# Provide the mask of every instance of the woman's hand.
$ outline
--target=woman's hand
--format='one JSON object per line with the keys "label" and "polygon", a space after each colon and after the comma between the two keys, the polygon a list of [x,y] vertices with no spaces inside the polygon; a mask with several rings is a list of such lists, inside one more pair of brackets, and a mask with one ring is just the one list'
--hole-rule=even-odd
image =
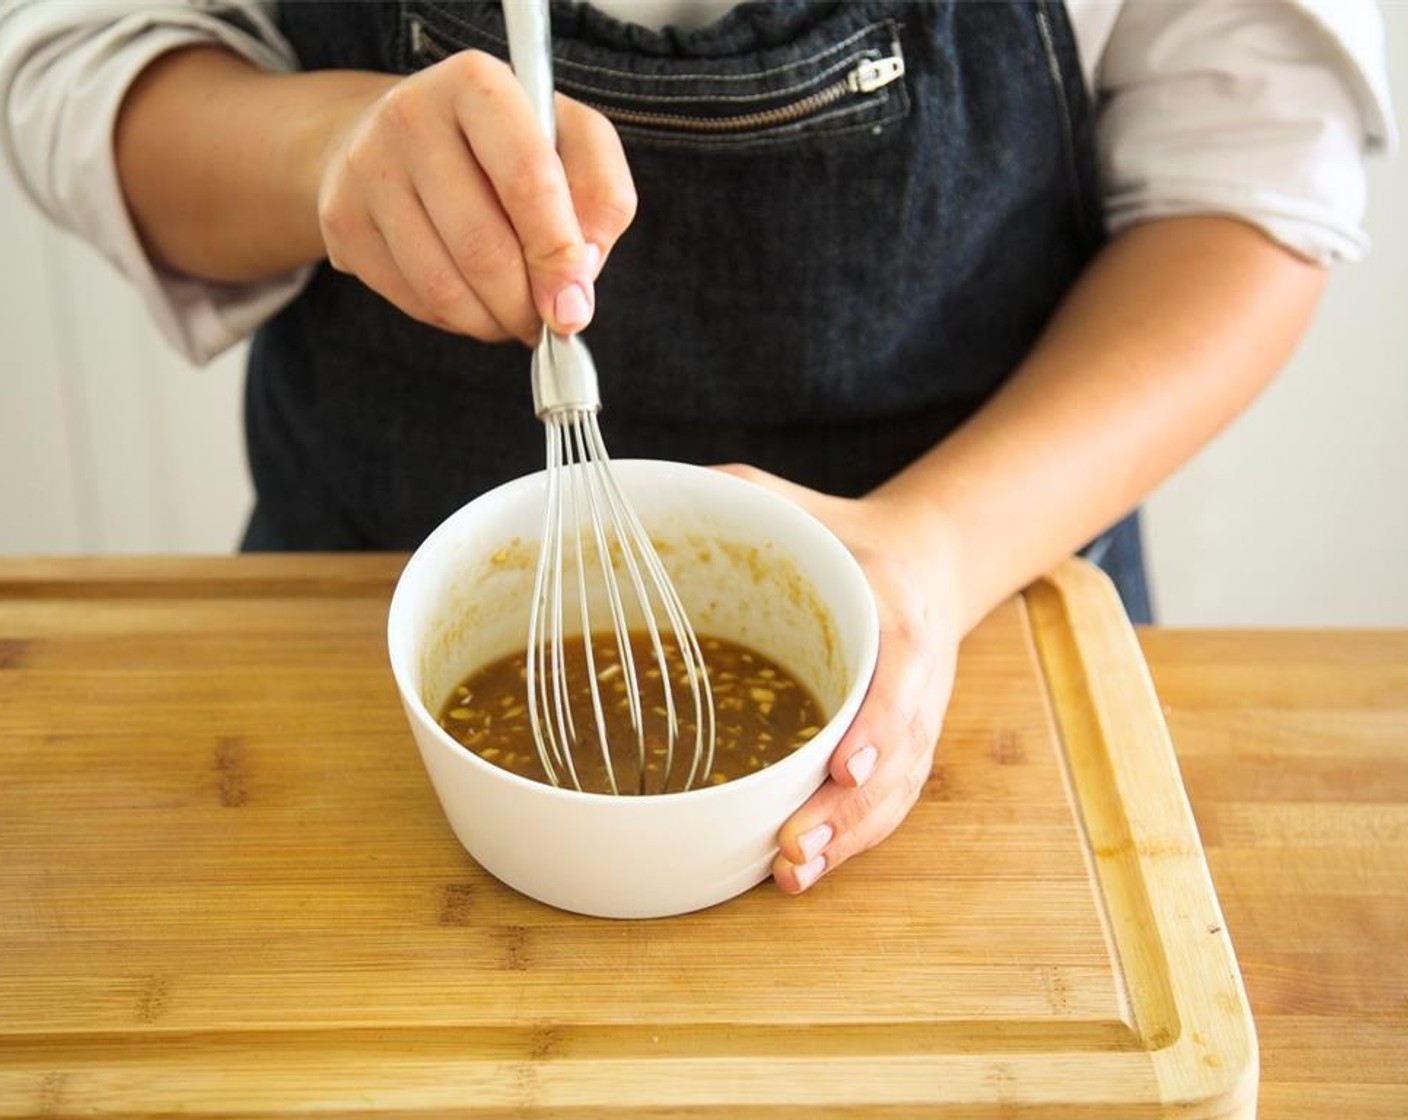
{"label": "woman's hand", "polygon": [[928,777],[952,687],[960,632],[950,567],[942,554],[929,555],[938,532],[916,532],[911,513],[895,502],[875,497],[844,499],[812,491],[750,466],[720,468],[795,501],[828,526],[856,556],[874,591],[881,627],[878,660],[869,690],[851,726],[830,758],[828,780],[782,827],[773,877],[785,892],[797,894],[853,856],[877,844],[895,830],[914,805]]}
{"label": "woman's hand", "polygon": [[482,52],[465,51],[408,77],[348,69],[271,74],[219,47],[199,46],[167,52],[142,71],[123,101],[115,133],[115,154],[126,203],[151,258],[170,271],[233,284],[265,279],[326,258],[419,320],[482,339],[535,341],[542,321],[563,332],[579,329],[592,317],[594,278],[636,210],[634,187],[616,131],[599,113],[558,96],[556,150],[549,144],[509,66]]}
{"label": "woman's hand", "polygon": [[399,81],[334,129],[317,194],[318,219],[330,263],[354,275],[417,320],[492,342],[514,337],[532,345],[543,321],[562,333],[582,329],[593,315],[595,279],[603,260],[634,217],[636,197],[621,143],[612,125],[599,113],[565,97],[557,96],[557,151],[548,141],[509,66],[486,53],[467,50]]}

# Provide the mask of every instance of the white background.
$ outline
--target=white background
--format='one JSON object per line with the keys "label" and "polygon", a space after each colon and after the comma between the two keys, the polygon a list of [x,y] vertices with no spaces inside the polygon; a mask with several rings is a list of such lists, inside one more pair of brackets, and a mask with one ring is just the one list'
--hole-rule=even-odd
{"label": "white background", "polygon": [[[1408,625],[1408,161],[1407,157],[1371,166],[1369,230],[1375,247],[1368,262],[1337,269],[1317,320],[1294,362],[1246,416],[1150,499],[1145,528],[1159,621],[1169,625]],[[18,554],[97,552],[226,552],[235,546],[251,500],[240,436],[242,348],[202,370],[192,369],[165,349],[130,291],[94,253],[47,226],[0,173],[0,552]],[[1385,3],[1391,73],[1401,90],[1408,70],[1408,2]],[[1399,97],[1398,120],[1408,126],[1408,109]]]}

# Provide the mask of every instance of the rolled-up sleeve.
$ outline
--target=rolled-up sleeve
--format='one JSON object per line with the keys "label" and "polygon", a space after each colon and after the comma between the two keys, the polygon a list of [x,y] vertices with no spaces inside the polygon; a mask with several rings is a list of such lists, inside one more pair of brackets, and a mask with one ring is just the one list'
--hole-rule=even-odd
{"label": "rolled-up sleeve", "polygon": [[253,284],[225,285],[168,272],[148,258],[127,210],[116,167],[112,136],[118,111],[131,83],[159,54],[196,44],[220,44],[270,72],[294,69],[295,56],[275,27],[264,3],[175,3],[138,5],[110,0],[80,2],[11,4],[0,11],[0,151],[26,193],[56,222],[88,241],[134,283],[163,333],[178,350],[196,362],[205,362],[240,339],[297,295],[312,270],[302,269]]}
{"label": "rolled-up sleeve", "polygon": [[1296,254],[1323,264],[1361,258],[1369,247],[1363,226],[1366,197],[1364,155],[1393,150],[1396,140],[1384,69],[1381,19],[1369,0],[1337,0],[1334,6],[1285,0],[1215,0],[1193,3],[1129,0],[1115,22],[1097,76],[1101,168],[1108,225],[1113,232],[1149,218],[1218,213],[1247,221]]}

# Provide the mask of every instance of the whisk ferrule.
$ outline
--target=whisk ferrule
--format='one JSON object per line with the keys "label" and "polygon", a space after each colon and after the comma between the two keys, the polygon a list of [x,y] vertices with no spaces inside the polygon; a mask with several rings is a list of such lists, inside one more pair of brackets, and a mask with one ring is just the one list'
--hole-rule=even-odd
{"label": "whisk ferrule", "polygon": [[544,421],[557,414],[568,412],[598,411],[601,406],[597,372],[589,350],[577,337],[560,335],[544,326],[542,337],[533,354],[531,379],[535,414]]}

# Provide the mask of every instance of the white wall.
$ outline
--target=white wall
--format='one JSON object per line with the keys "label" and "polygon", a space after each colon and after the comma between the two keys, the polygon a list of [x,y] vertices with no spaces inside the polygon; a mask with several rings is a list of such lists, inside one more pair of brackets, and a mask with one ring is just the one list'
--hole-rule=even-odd
{"label": "white wall", "polygon": [[46,225],[5,171],[0,170],[0,553],[143,552],[230,551],[236,544],[252,498],[242,451],[241,400],[242,349],[199,371],[179,358],[160,339],[135,295],[109,266],[86,246]]}
{"label": "white wall", "polygon": [[[1267,624],[1342,625],[1408,625],[1408,147],[1395,161],[1371,163],[1368,228],[1374,246],[1367,261],[1336,269],[1314,325],[1293,362],[1249,413],[1153,496],[1146,509],[1149,564],[1161,621],[1179,625]],[[1408,136],[1408,2],[1383,3],[1398,122]]]}
{"label": "white wall", "polygon": [[[1375,251],[1365,264],[1338,269],[1316,324],[1292,365],[1253,410],[1150,500],[1147,523],[1151,570],[1161,622],[1176,625],[1408,625],[1408,160],[1373,168],[1369,227]],[[251,501],[241,445],[240,352],[204,370],[189,369],[159,341],[130,290],[91,252],[45,226],[0,173],[0,553],[227,551],[234,547]],[[1408,74],[1408,3],[1385,4],[1391,70]],[[1399,119],[1408,127],[1408,107],[1399,99]]]}

